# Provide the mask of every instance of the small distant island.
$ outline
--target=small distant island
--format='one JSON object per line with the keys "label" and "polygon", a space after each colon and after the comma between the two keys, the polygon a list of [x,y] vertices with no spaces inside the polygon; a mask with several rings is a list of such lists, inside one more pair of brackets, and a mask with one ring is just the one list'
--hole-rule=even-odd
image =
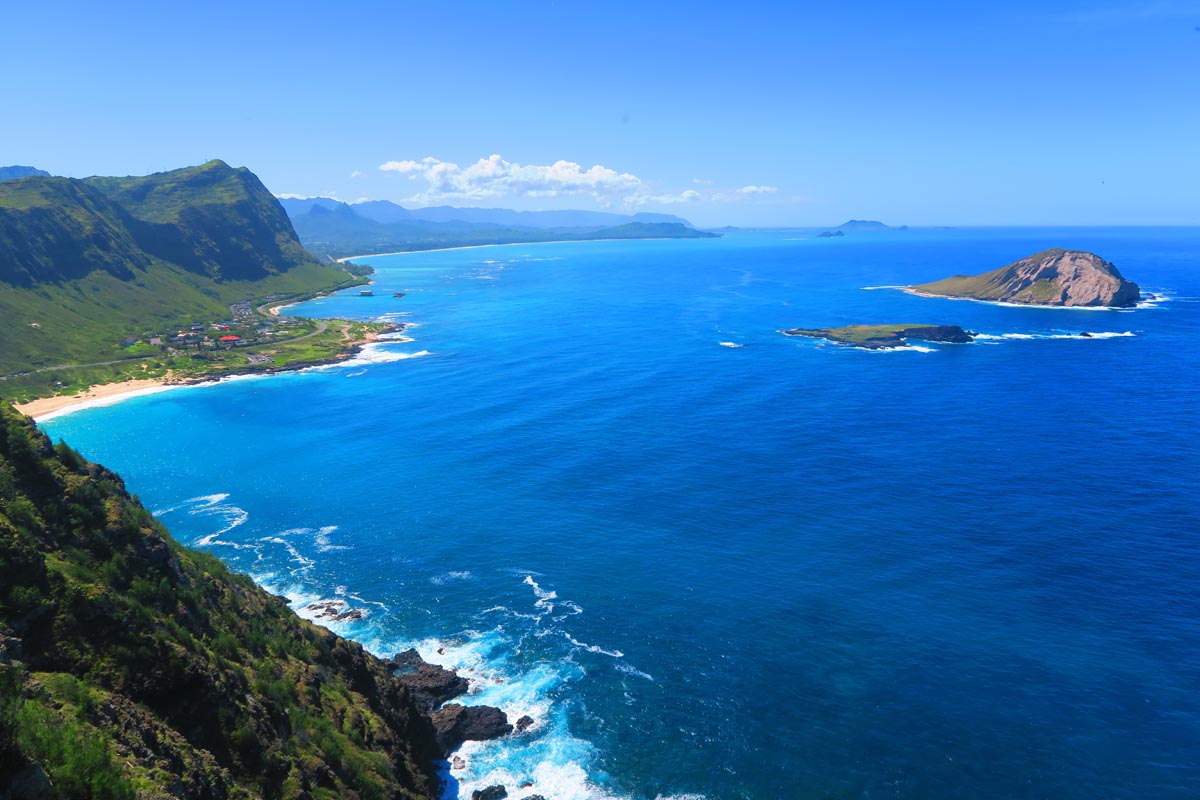
{"label": "small distant island", "polygon": [[895,227],[876,220],[858,220],[852,219],[832,229],[836,231],[860,231],[864,232],[879,231],[887,231],[906,230],[909,228],[905,225]]}
{"label": "small distant island", "polygon": [[845,236],[844,232],[840,230],[827,231],[828,230],[818,234],[818,238],[828,238],[843,237]]}
{"label": "small distant island", "polygon": [[826,339],[835,343],[873,350],[890,349],[904,347],[909,339],[948,343],[971,343],[975,334],[955,325],[899,324],[886,325],[874,324],[862,324],[833,328],[814,329],[794,328],[781,331],[784,335]]}
{"label": "small distant island", "polygon": [[1113,264],[1092,253],[1058,248],[1042,251],[995,270],[975,276],[959,275],[928,283],[906,287],[906,291],[918,295],[1035,305],[1069,307],[1132,307],[1139,301],[1141,294],[1138,284],[1124,278]]}

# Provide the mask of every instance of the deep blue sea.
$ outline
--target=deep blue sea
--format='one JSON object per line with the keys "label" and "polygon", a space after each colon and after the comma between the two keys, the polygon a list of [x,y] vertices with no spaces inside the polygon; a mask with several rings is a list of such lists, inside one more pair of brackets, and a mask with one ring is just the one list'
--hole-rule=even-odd
{"label": "deep blue sea", "polygon": [[[334,598],[370,613],[366,621],[330,626],[384,656],[410,646],[476,680],[467,702],[496,704],[537,721],[526,736],[464,747],[448,797],[504,782],[511,797],[582,798],[948,798],[1161,799],[1200,796],[1200,229],[1026,229],[915,229],[821,240],[806,232],[732,233],[718,240],[517,245],[375,257],[375,296],[335,295],[294,308],[294,313],[411,322],[407,334],[336,367],[169,391],[47,420],[44,429],[118,471],[181,541],[206,548],[296,604]],[[885,287],[989,270],[1050,246],[1094,250],[1161,299],[1130,311],[1024,308],[911,296]],[[866,322],[958,324],[989,336],[973,343],[874,353],[779,335],[778,329]]]}

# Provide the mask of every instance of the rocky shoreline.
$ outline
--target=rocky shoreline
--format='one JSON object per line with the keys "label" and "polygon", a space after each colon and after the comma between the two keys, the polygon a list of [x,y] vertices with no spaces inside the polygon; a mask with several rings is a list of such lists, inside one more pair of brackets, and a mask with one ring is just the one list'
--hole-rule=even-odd
{"label": "rocky shoreline", "polygon": [[[464,768],[465,762],[453,753],[467,741],[485,741],[524,734],[536,721],[524,715],[513,724],[508,721],[507,714],[498,707],[483,705],[465,705],[450,701],[468,694],[471,688],[469,680],[450,669],[425,661],[414,647],[385,660],[397,681],[408,689],[418,707],[431,720],[440,747],[452,770]],[[497,800],[508,797],[508,786],[494,785],[472,793],[472,800]],[[541,795],[526,795],[520,800],[545,800]]]}
{"label": "rocky shoreline", "polygon": [[894,349],[906,346],[909,339],[959,344],[972,342],[977,334],[955,325],[854,325],[837,328],[813,329],[794,328],[781,331],[784,335],[824,339],[840,344],[873,350]]}

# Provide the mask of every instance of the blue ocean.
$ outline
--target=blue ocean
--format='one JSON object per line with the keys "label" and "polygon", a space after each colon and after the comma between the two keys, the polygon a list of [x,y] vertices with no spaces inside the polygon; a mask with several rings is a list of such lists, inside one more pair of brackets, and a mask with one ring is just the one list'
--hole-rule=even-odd
{"label": "blue ocean", "polygon": [[[376,269],[373,298],[350,292],[299,305],[288,313],[407,322],[406,331],[337,366],[168,391],[44,420],[43,428],[119,473],[181,541],[210,550],[315,618],[312,602],[332,599],[365,619],[320,622],[385,656],[415,645],[428,660],[458,668],[474,682],[466,702],[493,704],[536,721],[524,735],[465,746],[448,770],[448,798],[501,782],[513,797],[749,800],[855,798],[1197,798],[1200,787],[1200,228],[899,230],[824,240],[804,231],[733,232],[720,239],[514,245],[361,258]],[[990,270],[1051,246],[1092,250],[1155,296],[1130,311],[1027,308],[912,296],[886,287]],[[870,323],[956,324],[983,334],[975,343],[871,352],[779,334],[779,329]]]}

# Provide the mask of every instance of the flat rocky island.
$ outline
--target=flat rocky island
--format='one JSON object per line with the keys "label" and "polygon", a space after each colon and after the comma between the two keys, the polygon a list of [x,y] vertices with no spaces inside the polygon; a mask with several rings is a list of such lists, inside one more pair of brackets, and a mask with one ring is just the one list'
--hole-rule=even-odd
{"label": "flat rocky island", "polygon": [[878,325],[863,324],[835,328],[815,329],[794,328],[781,331],[784,335],[826,339],[835,343],[876,350],[904,347],[910,339],[949,343],[971,343],[975,335],[956,325],[926,325],[912,324]]}
{"label": "flat rocky island", "polygon": [[993,271],[974,276],[958,275],[933,282],[906,287],[912,294],[1034,305],[1073,307],[1131,307],[1139,301],[1141,293],[1137,284],[1124,278],[1113,264],[1092,253],[1061,249],[1051,249],[1027,257]]}

